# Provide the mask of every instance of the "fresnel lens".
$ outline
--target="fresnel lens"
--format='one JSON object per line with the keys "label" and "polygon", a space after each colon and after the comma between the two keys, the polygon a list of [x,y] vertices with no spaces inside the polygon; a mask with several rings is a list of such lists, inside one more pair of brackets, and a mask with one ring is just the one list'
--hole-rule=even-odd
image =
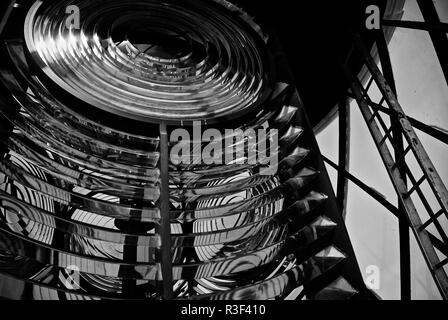
{"label": "fresnel lens", "polygon": [[263,30],[241,9],[223,0],[106,0],[39,1],[22,3],[15,13],[23,22],[21,31],[6,25],[3,34],[0,109],[0,296],[17,299],[318,299],[354,297],[365,288],[319,152],[302,104],[274,33]]}

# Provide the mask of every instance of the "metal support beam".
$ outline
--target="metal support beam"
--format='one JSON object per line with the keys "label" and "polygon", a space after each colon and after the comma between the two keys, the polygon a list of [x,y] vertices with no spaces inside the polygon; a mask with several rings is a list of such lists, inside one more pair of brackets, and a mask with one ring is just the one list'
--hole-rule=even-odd
{"label": "metal support beam", "polygon": [[[400,255],[400,272],[401,300],[411,300],[411,271],[410,248],[410,242],[409,227],[406,214],[405,209],[401,203],[398,203],[399,213],[399,233]],[[386,81],[390,86],[395,96],[397,96],[397,94],[391,60],[386,39],[382,30],[381,30],[376,33],[376,40],[379,58]],[[403,136],[399,124],[399,119],[397,114],[393,113],[390,116],[391,129],[394,149],[394,155],[398,170],[405,186],[406,184],[406,170],[404,162],[396,162],[404,152],[404,147]]]}
{"label": "metal support beam", "polygon": [[[412,126],[422,132],[448,145],[448,131],[444,131],[444,129],[440,129],[430,125],[424,123],[414,118],[407,116],[407,118]],[[367,102],[374,110],[379,111],[390,116],[395,113],[398,116],[396,112],[370,100],[367,100]],[[347,95],[351,98],[355,99],[354,95],[348,91]]]}
{"label": "metal support beam", "polygon": [[161,219],[158,232],[161,239],[161,269],[163,286],[163,290],[162,294],[163,298],[168,300],[173,298],[173,284],[171,245],[170,205],[169,198],[169,164],[168,166],[169,157],[168,136],[166,123],[160,123],[160,169],[161,179],[160,202]]}
{"label": "metal support beam", "polygon": [[[339,166],[345,170],[345,171],[349,171],[350,153],[350,104],[348,99],[343,99],[339,104],[339,155]],[[338,171],[337,186],[337,201],[341,211],[343,219],[345,220],[347,210],[348,182],[346,177],[342,171]]]}
{"label": "metal support beam", "polygon": [[447,33],[448,31],[448,24],[440,22],[440,23],[417,22],[417,21],[394,20],[386,20],[386,19],[382,21],[383,26],[396,27],[409,29],[429,31],[441,31]]}
{"label": "metal support beam", "polygon": [[377,201],[398,218],[399,214],[398,208],[396,207],[379,194],[378,192],[364,183],[359,179],[354,176],[343,168],[339,166],[329,159],[322,155],[324,161],[329,165],[338,171],[338,173],[342,175],[352,182],[362,190]]}
{"label": "metal support beam", "polygon": [[[407,118],[412,126],[422,132],[448,145],[448,133],[439,129],[424,123],[418,120],[408,116]],[[379,104],[375,103],[371,101],[367,101],[370,107],[376,110],[386,114],[390,116],[390,115],[394,114],[398,116],[398,114],[393,110],[387,108]],[[349,96],[354,98],[353,94],[348,94]]]}

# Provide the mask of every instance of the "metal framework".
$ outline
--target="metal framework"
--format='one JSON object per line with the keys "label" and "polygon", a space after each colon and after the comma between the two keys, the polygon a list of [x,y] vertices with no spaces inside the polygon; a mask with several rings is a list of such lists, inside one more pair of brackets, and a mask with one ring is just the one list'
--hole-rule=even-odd
{"label": "metal framework", "polygon": [[[346,62],[341,64],[350,86],[348,97],[356,100],[389,175],[398,196],[399,202],[397,207],[390,203],[374,190],[348,172],[349,119],[346,104],[339,104],[339,166],[325,157],[324,161],[338,171],[337,195],[339,204],[343,204],[347,202],[346,184],[348,179],[375,199],[399,219],[401,292],[402,300],[411,299],[411,281],[409,229],[414,233],[425,260],[443,299],[448,299],[448,279],[445,267],[448,263],[448,239],[441,220],[448,218],[448,192],[419,139],[414,128],[446,144],[448,140],[447,133],[406,115],[398,101],[393,72],[386,40],[383,29],[376,34],[376,48],[382,71],[378,67],[372,54],[368,51],[359,35],[350,33],[353,40],[352,56],[360,57],[365,64],[363,76],[367,73],[368,77],[355,75]],[[385,20],[383,26],[401,27],[428,31],[430,35],[446,79],[448,74],[448,39],[445,34],[448,30],[448,25],[440,22],[433,1],[417,1],[426,22],[399,21]],[[437,201],[437,210],[433,209],[434,205],[421,187],[426,181],[430,187],[431,192]],[[373,85],[377,86],[382,96],[381,100],[377,103],[370,98],[369,92]],[[421,171],[421,176],[417,176],[416,168],[411,168],[409,161],[412,156],[416,159]],[[416,201],[421,201],[424,209],[419,211],[416,208]]]}

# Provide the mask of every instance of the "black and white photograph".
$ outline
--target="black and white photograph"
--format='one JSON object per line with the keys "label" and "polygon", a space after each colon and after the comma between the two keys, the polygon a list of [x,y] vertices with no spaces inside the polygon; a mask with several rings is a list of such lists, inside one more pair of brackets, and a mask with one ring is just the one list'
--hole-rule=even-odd
{"label": "black and white photograph", "polygon": [[283,311],[298,315],[302,304],[318,308],[333,300],[355,303],[385,301],[448,300],[448,0],[258,0],[0,0],[0,296],[1,304],[19,300],[33,313],[33,300],[57,301],[50,306],[79,304],[103,305],[139,302],[139,307],[156,307],[166,319],[274,319]]}

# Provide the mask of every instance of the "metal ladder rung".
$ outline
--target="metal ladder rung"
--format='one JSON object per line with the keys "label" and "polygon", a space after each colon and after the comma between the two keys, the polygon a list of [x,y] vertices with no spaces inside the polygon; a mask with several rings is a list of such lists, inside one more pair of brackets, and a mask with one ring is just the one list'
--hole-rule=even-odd
{"label": "metal ladder rung", "polygon": [[404,197],[408,198],[411,194],[417,190],[422,183],[426,180],[426,176],[424,174],[412,187],[407,193],[403,195]]}
{"label": "metal ladder rung", "polygon": [[442,254],[446,257],[448,257],[448,248],[447,244],[448,242],[441,240],[435,236],[435,235],[428,231],[426,231],[429,237],[431,242],[435,249],[436,249]]}
{"label": "metal ladder rung", "polygon": [[435,270],[442,268],[447,264],[448,264],[448,258],[445,259],[436,265],[434,267]]}
{"label": "metal ladder rung", "polygon": [[[418,186],[414,189],[416,190],[421,201],[430,218],[433,218],[435,215],[428,201],[425,197],[422,190],[421,189],[418,185],[418,183],[412,175],[410,171],[409,167],[406,166],[407,174],[412,184]],[[443,239],[444,242],[448,244],[448,238],[445,233],[442,227],[437,219],[434,219],[433,222],[435,227],[440,234]],[[422,231],[421,226],[421,225],[417,227],[417,231]],[[442,206],[442,208],[439,212],[443,213],[445,209]]]}
{"label": "metal ladder rung", "polygon": [[370,123],[375,119],[375,118],[379,116],[379,114],[377,110],[373,110],[375,111],[373,112],[371,117],[367,120],[369,124]]}
{"label": "metal ladder rung", "polygon": [[371,76],[365,88],[363,88],[363,97],[364,97],[368,96],[368,91],[369,91],[372,84],[373,84],[374,78],[375,77]]}
{"label": "metal ladder rung", "polygon": [[379,141],[379,145],[382,146],[387,140],[387,139],[391,138],[391,135],[395,126],[396,125],[392,125],[385,133],[384,137]]}
{"label": "metal ladder rung", "polygon": [[445,212],[443,211],[445,210],[441,209],[436,213],[435,212],[434,216],[429,219],[420,227],[420,231],[425,229],[436,220]]}
{"label": "metal ladder rung", "polygon": [[409,144],[405,149],[402,154],[395,162],[392,167],[392,169],[395,169],[405,158],[407,154],[412,148],[411,144],[410,146]]}

